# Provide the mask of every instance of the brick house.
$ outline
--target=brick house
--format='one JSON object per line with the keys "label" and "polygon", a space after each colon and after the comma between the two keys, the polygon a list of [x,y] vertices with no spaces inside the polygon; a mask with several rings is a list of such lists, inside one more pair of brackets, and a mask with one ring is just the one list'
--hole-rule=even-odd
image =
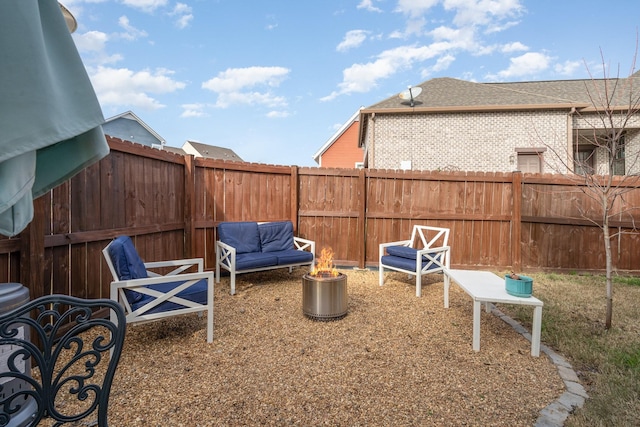
{"label": "brick house", "polygon": [[364,163],[364,149],[358,143],[358,138],[360,111],[358,110],[337,130],[312,157],[321,168],[346,168],[363,167]]}
{"label": "brick house", "polygon": [[[590,98],[604,92],[605,80],[568,80],[508,83],[477,83],[449,78],[436,78],[419,84],[422,90],[414,99],[414,106],[396,95],[371,106],[360,110],[360,125],[358,145],[365,149],[365,167],[381,169],[434,170],[453,170],[499,172],[518,170],[525,172],[566,172],[572,170],[580,174],[586,169],[602,173],[607,163],[608,150],[593,146],[593,138],[601,138],[605,130]],[[640,119],[625,124],[624,144],[615,161],[614,174],[639,173],[640,166],[624,158],[634,160],[640,146]],[[620,95],[614,103],[622,110],[629,107],[629,91],[637,92],[631,83],[637,80],[640,87],[640,72],[626,79],[609,80],[608,84],[618,81],[617,91]]]}

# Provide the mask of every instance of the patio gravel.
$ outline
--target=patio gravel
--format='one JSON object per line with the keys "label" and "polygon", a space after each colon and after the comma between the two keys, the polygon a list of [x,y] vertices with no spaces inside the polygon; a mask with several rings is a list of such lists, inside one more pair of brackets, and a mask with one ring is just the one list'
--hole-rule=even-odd
{"label": "patio gravel", "polygon": [[229,277],[216,284],[214,342],[207,345],[205,320],[194,314],[128,328],[123,352],[111,392],[109,419],[111,426],[317,426],[533,426],[543,410],[565,392],[565,385],[553,361],[545,353],[537,358],[530,356],[530,342],[496,315],[482,311],[480,351],[472,351],[472,300],[452,284],[449,309],[444,309],[442,275],[425,275],[422,298],[415,297],[415,283],[403,273],[386,273],[385,286],[379,287],[377,271],[341,269],[348,276],[349,312],[343,319],[326,322],[311,321],[302,314],[301,278],[306,272],[305,268],[239,275],[236,296],[229,295]]}

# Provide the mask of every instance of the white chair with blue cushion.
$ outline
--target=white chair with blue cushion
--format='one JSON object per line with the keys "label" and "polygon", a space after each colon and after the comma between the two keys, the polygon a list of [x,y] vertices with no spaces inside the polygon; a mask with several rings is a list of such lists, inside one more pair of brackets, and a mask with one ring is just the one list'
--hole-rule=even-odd
{"label": "white chair with blue cushion", "polygon": [[[207,313],[207,342],[213,342],[214,288],[213,272],[203,270],[203,258],[198,258],[144,263],[138,254],[129,236],[119,236],[102,250],[114,280],[111,284],[110,298],[115,301],[119,301],[125,310],[127,324],[164,319],[171,316],[193,313]],[[151,270],[170,267],[174,269],[163,276]],[[184,272],[196,268],[197,272]]]}
{"label": "white chair with blue cushion", "polygon": [[[431,273],[444,272],[450,267],[450,245],[448,247],[449,229],[437,227],[414,225],[411,239],[379,244],[379,283],[382,287],[384,280],[384,269],[403,272],[416,277],[416,296],[421,297],[421,285],[422,275]],[[450,280],[445,273],[444,277],[445,285]]]}

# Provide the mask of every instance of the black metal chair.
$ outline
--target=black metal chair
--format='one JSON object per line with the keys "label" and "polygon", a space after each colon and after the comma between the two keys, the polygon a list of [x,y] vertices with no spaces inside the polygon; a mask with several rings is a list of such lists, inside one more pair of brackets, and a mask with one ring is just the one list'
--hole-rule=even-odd
{"label": "black metal chair", "polygon": [[120,357],[124,340],[126,323],[123,309],[117,302],[106,299],[87,300],[63,295],[50,295],[33,300],[0,316],[0,426],[36,426],[42,419],[49,418],[55,420],[55,427],[83,419],[97,412],[97,426],[108,427],[107,412],[111,385]]}

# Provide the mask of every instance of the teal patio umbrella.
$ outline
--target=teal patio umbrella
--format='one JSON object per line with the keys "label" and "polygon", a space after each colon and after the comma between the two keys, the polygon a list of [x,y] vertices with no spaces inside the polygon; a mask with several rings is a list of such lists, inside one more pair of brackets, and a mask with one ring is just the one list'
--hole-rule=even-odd
{"label": "teal patio umbrella", "polygon": [[11,236],[21,233],[33,218],[33,199],[62,183],[86,167],[107,155],[110,151],[101,126],[104,119],[99,103],[70,33],[75,29],[75,19],[55,0],[0,0],[0,235]]}

